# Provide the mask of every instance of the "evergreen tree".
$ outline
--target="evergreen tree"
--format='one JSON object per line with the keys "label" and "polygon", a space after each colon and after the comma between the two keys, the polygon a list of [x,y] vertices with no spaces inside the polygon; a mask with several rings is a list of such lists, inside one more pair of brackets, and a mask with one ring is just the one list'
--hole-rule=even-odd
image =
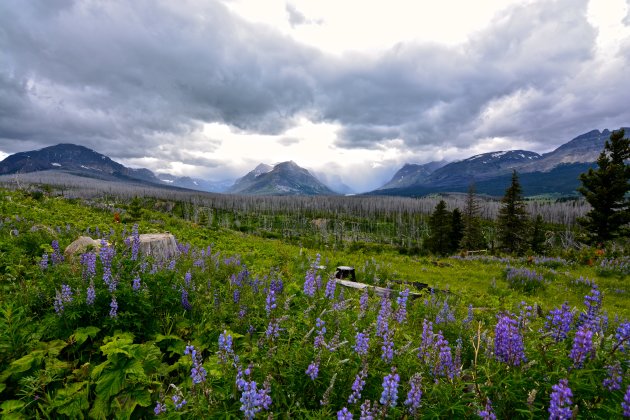
{"label": "evergreen tree", "polygon": [[465,250],[477,250],[485,247],[485,242],[481,226],[481,222],[479,214],[480,208],[475,195],[475,187],[472,183],[469,188],[463,214],[463,236],[460,243],[460,247]]}
{"label": "evergreen tree", "polygon": [[626,196],[630,189],[630,166],[626,162],[630,157],[630,140],[624,137],[624,129],[613,131],[597,161],[598,168],[595,170],[591,168],[580,176],[582,184],[578,189],[593,208],[579,222],[589,231],[589,240],[594,243],[603,242],[627,233],[628,228],[627,224],[630,223],[630,199]]}
{"label": "evergreen tree", "polygon": [[531,248],[533,252],[540,255],[544,253],[545,249],[545,239],[544,223],[543,219],[541,215],[537,215],[533,222],[531,244]]}
{"label": "evergreen tree", "polygon": [[203,209],[199,209],[198,212],[198,223],[200,226],[204,226],[204,227],[208,225],[208,216],[205,210]]}
{"label": "evergreen tree", "polygon": [[128,210],[129,217],[130,217],[132,221],[137,221],[141,219],[142,215],[142,209],[140,200],[137,196],[133,198],[133,199],[129,205]]}
{"label": "evergreen tree", "polygon": [[450,249],[451,243],[450,234],[451,236],[451,214],[446,208],[446,203],[442,199],[437,205],[429,220],[430,235],[428,239],[428,246],[431,251],[438,254],[444,255],[448,253]]}
{"label": "evergreen tree", "polygon": [[497,223],[499,242],[501,248],[507,252],[514,253],[523,253],[527,245],[527,233],[528,217],[523,200],[522,193],[522,189],[516,171],[513,172],[510,188],[508,187],[502,200],[502,206],[499,212]]}
{"label": "evergreen tree", "polygon": [[456,208],[452,211],[451,218],[451,224],[450,247],[450,251],[451,253],[455,252],[459,249],[459,245],[462,239],[463,235],[463,231],[464,227],[462,217],[462,213]]}

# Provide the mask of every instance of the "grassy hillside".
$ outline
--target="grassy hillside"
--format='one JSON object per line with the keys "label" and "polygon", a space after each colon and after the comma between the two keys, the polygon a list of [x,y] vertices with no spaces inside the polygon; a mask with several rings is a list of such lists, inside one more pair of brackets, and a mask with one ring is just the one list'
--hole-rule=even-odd
{"label": "grassy hillside", "polygon": [[[330,418],[345,409],[357,417],[371,409],[376,418],[435,417],[477,418],[489,403],[498,418],[547,418],[554,387],[566,378],[574,396],[567,407],[588,418],[620,418],[624,393],[629,383],[626,349],[630,346],[628,258],[611,251],[588,249],[554,258],[533,257],[520,259],[495,256],[436,258],[401,254],[390,246],[355,246],[314,248],[211,225],[198,225],[156,207],[144,209],[140,221],[129,220],[128,203],[60,198],[0,190],[0,402],[0,413],[7,417],[148,417],[152,416],[219,417]],[[178,239],[179,256],[159,261],[136,252],[133,235],[168,231]],[[393,289],[390,298],[381,298],[372,289],[366,293],[339,285],[330,277],[337,265],[354,265],[359,282]],[[104,240],[102,247],[73,258],[63,255],[63,249],[81,234]],[[419,290],[404,282],[427,283],[435,291]]]}

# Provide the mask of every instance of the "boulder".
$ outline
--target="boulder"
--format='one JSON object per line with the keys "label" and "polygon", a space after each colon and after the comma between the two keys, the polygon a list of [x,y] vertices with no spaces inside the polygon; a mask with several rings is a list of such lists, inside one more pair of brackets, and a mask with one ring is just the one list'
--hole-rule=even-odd
{"label": "boulder", "polygon": [[[169,233],[159,233],[155,234],[139,234],[140,245],[139,249],[140,253],[147,256],[151,256],[157,260],[164,260],[169,259],[177,255],[178,253],[177,243],[174,236]],[[133,237],[129,239],[133,242]]]}
{"label": "boulder", "polygon": [[90,237],[80,236],[80,237],[67,246],[64,251],[65,258],[70,258],[78,254],[82,254],[90,250],[99,250],[101,246],[101,242]]}

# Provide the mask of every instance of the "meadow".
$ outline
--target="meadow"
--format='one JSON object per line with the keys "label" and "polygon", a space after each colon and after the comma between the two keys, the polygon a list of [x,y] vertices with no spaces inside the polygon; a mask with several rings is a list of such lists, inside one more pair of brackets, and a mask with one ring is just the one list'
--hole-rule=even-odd
{"label": "meadow", "polygon": [[[392,238],[400,236],[397,219],[344,219],[346,236],[302,231],[322,214],[283,216],[192,205],[190,201],[146,200],[137,218],[129,200],[109,197],[72,198],[20,190],[0,190],[0,413],[5,418],[180,418],[553,418],[619,418],[630,416],[630,376],[628,372],[630,340],[629,258],[623,247],[556,249],[552,255],[516,257],[487,253],[439,258],[422,254]],[[167,259],[143,255],[138,248],[138,234],[170,231],[178,241],[178,254]],[[354,265],[358,282],[392,289],[387,297],[378,296],[373,289],[356,290],[337,283],[332,275],[338,265]],[[64,255],[64,248],[82,234],[102,241],[101,246],[74,256]],[[418,225],[406,231],[418,231],[423,216],[410,214],[407,220]],[[559,233],[567,228],[549,224],[548,230]],[[416,289],[413,282],[427,283],[431,289]],[[324,214],[332,227],[337,225],[333,215]]]}

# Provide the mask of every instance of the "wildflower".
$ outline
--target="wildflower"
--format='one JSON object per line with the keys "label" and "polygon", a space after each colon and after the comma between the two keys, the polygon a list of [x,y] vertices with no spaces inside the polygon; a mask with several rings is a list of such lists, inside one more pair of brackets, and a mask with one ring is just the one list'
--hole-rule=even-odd
{"label": "wildflower", "polygon": [[44,253],[41,258],[40,263],[40,267],[42,270],[46,270],[48,267],[48,254],[46,253]]}
{"label": "wildflower", "polygon": [[135,291],[139,291],[141,287],[141,280],[139,276],[136,276],[133,281],[132,288]]}
{"label": "wildflower", "polygon": [[59,244],[57,240],[53,240],[51,244],[51,246],[53,249],[52,258],[52,262],[54,266],[63,262],[64,258],[63,254],[60,253]]}
{"label": "wildflower", "polygon": [[175,405],[175,410],[179,410],[180,409],[185,405],[187,404],[187,401],[179,395],[176,394],[172,396],[172,400]]}
{"label": "wildflower", "polygon": [[335,298],[336,282],[336,278],[334,277],[330,277],[326,285],[325,292],[325,297],[329,299],[329,300],[333,300]]}
{"label": "wildflower", "polygon": [[393,333],[390,331],[388,331],[383,338],[383,343],[381,348],[382,352],[381,358],[386,362],[391,363],[394,355],[394,345],[392,337]]}
{"label": "wildflower", "polygon": [[544,326],[545,329],[552,332],[552,336],[557,343],[567,338],[567,333],[570,331],[573,320],[573,315],[566,301],[561,307],[550,311]]}
{"label": "wildflower", "polygon": [[270,287],[267,294],[266,301],[266,307],[265,307],[268,318],[271,314],[271,311],[277,307],[275,295],[275,291]]}
{"label": "wildflower", "polygon": [[376,417],[375,408],[372,407],[371,402],[370,400],[367,400],[361,405],[360,410],[360,420],[374,420]]}
{"label": "wildflower", "polygon": [[585,295],[584,299],[584,303],[587,309],[585,313],[581,313],[577,321],[578,326],[586,324],[590,325],[589,329],[595,332],[601,332],[600,323],[600,312],[602,305],[602,296],[597,285],[593,283],[592,288],[589,295]]}
{"label": "wildflower", "polygon": [[623,409],[623,416],[626,417],[630,417],[630,385],[629,385],[626,390],[623,401],[622,401],[621,405]]}
{"label": "wildflower", "polygon": [[207,373],[201,362],[201,356],[197,352],[194,346],[190,345],[187,345],[184,352],[185,355],[190,355],[193,363],[191,370],[191,377],[194,384],[198,384],[206,380]]}
{"label": "wildflower", "polygon": [[573,345],[570,354],[571,359],[573,359],[575,368],[582,367],[584,362],[588,356],[594,357],[593,338],[593,332],[589,328],[588,323],[580,326],[574,338]]}
{"label": "wildflower", "polygon": [[352,420],[353,418],[353,416],[351,412],[345,407],[343,407],[341,411],[340,409],[337,413],[337,419],[340,420]]}
{"label": "wildflower", "polygon": [[421,376],[419,373],[415,373],[409,381],[410,389],[408,393],[404,405],[408,406],[409,412],[412,416],[416,415],[421,404],[422,391],[421,388]]}
{"label": "wildflower", "polygon": [[482,418],[484,420],[496,420],[497,418],[493,410],[493,408],[490,399],[486,399],[486,403],[484,409],[477,412],[478,416]]}
{"label": "wildflower", "polygon": [[386,297],[381,298],[381,308],[378,315],[377,320],[376,335],[379,337],[385,337],[386,332],[389,330],[389,317],[391,313],[391,301]]}
{"label": "wildflower", "polygon": [[360,298],[359,305],[360,303],[360,317],[364,317],[366,313],[368,308],[368,299],[369,297],[368,292],[368,288],[366,287],[363,292]]}
{"label": "wildflower", "polygon": [[132,262],[137,260],[140,246],[140,240],[138,232],[138,224],[134,224],[132,228],[132,254],[131,258]]}
{"label": "wildflower", "polygon": [[175,260],[171,260],[169,263],[168,267],[167,267],[169,271],[173,271],[174,270],[176,265],[176,261]]}
{"label": "wildflower", "polygon": [[86,294],[86,301],[87,305],[92,305],[94,302],[96,295],[95,289],[94,287],[94,283],[91,281]]}
{"label": "wildflower", "polygon": [[263,402],[261,398],[260,392],[257,388],[257,385],[255,381],[245,381],[243,386],[242,395],[240,399],[241,405],[240,409],[243,413],[246,419],[253,419],[258,412],[261,411]]}
{"label": "wildflower", "polygon": [[624,346],[624,343],[630,340],[630,322],[624,322],[626,323],[621,323],[617,329],[615,336],[617,340],[615,347],[622,351],[626,351],[627,347]]}
{"label": "wildflower", "polygon": [[162,413],[166,412],[166,405],[158,401],[154,409],[154,412],[156,416]]}
{"label": "wildflower", "polygon": [[472,304],[469,304],[468,309],[467,317],[463,320],[463,324],[465,325],[469,325],[473,320],[473,308]]}
{"label": "wildflower", "polygon": [[572,418],[572,411],[570,407],[572,403],[572,392],[568,385],[568,379],[563,379],[557,384],[552,386],[552,389],[550,405],[548,410],[550,414],[549,419],[552,420],[567,420]]}
{"label": "wildflower", "polygon": [[240,302],[240,290],[239,288],[235,288],[233,292],[233,301],[236,305],[237,304]]}
{"label": "wildflower", "polygon": [[182,286],[181,291],[181,303],[183,308],[187,311],[193,310],[192,309],[192,307],[189,301],[188,296],[188,291],[184,288]]}
{"label": "wildflower", "polygon": [[433,346],[434,340],[434,335],[431,322],[423,318],[423,329],[421,338],[421,342],[420,346],[418,350],[418,357],[426,363],[429,361],[431,354]]}
{"label": "wildflower", "polygon": [[354,347],[355,352],[360,356],[362,356],[367,355],[369,348],[369,336],[364,332],[360,332],[356,334],[356,344]]}
{"label": "wildflower", "polygon": [[99,256],[101,260],[103,268],[103,280],[108,287],[111,293],[116,289],[116,283],[112,276],[111,265],[115,252],[114,248],[109,246],[105,240],[101,240],[101,248],[99,252]]}
{"label": "wildflower", "polygon": [[191,272],[189,271],[188,271],[185,273],[184,280],[186,287],[190,287],[191,286],[192,276]]}
{"label": "wildflower", "polygon": [[321,255],[317,254],[316,258],[310,269],[306,273],[304,287],[304,292],[307,296],[311,297],[315,294],[316,286],[316,280],[317,270],[319,266]]}
{"label": "wildflower", "polygon": [[308,376],[313,380],[317,378],[318,377],[319,367],[319,361],[318,359],[310,363],[305,373]]}
{"label": "wildflower", "polygon": [[608,376],[603,382],[603,386],[610,391],[620,390],[622,382],[622,373],[623,373],[621,365],[619,361],[617,361],[612,365],[606,366],[608,374]]}
{"label": "wildflower", "polygon": [[385,376],[382,384],[383,388],[380,400],[380,404],[386,406],[390,406],[394,407],[396,404],[398,396],[398,387],[400,379],[399,375],[395,372],[395,368],[392,368],[392,373]]}
{"label": "wildflower", "polygon": [[367,366],[364,366],[362,370],[356,375],[352,387],[352,393],[348,399],[348,404],[352,404],[359,401],[361,398],[361,393],[365,384],[365,379],[367,376]]}
{"label": "wildflower", "polygon": [[435,347],[439,353],[438,354],[437,361],[434,368],[434,374],[437,376],[445,376],[451,379],[456,375],[457,370],[453,363],[451,351],[448,341],[444,338],[440,330],[437,335],[437,339],[435,343]]}
{"label": "wildflower", "polygon": [[232,335],[228,334],[226,330],[220,334],[218,341],[219,351],[219,357],[222,362],[225,363],[228,361],[228,357],[230,357],[234,355],[232,344]]}
{"label": "wildflower", "polygon": [[495,355],[498,360],[513,366],[517,366],[526,360],[524,352],[523,339],[517,327],[517,321],[511,318],[507,315],[500,316],[500,318],[495,328],[495,339],[494,343],[495,347]]}
{"label": "wildflower", "polygon": [[407,312],[406,307],[409,294],[409,288],[407,288],[401,292],[397,300],[398,307],[394,316],[395,320],[400,324],[405,322],[407,316]]}
{"label": "wildflower", "polygon": [[455,321],[455,317],[453,311],[449,306],[448,302],[445,298],[443,305],[443,306],[439,313],[436,315],[435,324],[440,324],[444,323],[444,324]]}
{"label": "wildflower", "polygon": [[110,303],[110,309],[109,316],[112,318],[116,318],[117,316],[118,305],[116,300],[115,296],[112,296],[112,299]]}
{"label": "wildflower", "polygon": [[272,340],[278,337],[279,337],[279,332],[280,330],[279,325],[277,320],[271,320],[266,330],[266,337]]}

